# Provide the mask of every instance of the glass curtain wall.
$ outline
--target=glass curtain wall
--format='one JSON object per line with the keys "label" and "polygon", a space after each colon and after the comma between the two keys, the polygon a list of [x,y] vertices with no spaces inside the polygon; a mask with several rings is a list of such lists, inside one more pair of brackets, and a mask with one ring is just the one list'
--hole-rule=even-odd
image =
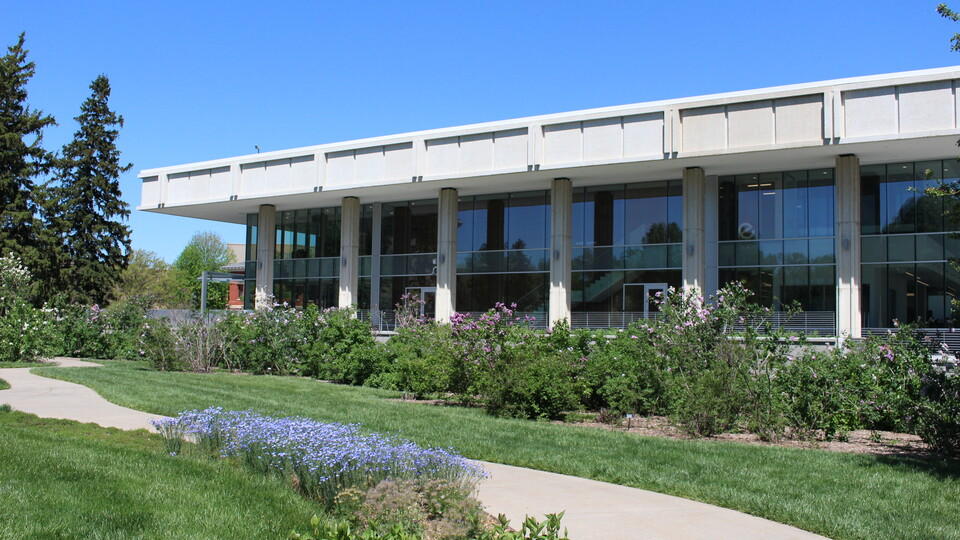
{"label": "glass curtain wall", "polygon": [[861,171],[861,262],[861,302],[862,324],[864,328],[890,328],[899,323],[918,323],[925,327],[953,327],[956,319],[952,302],[960,293],[960,274],[948,260],[960,257],[960,241],[951,233],[959,227],[944,218],[944,211],[955,209],[951,198],[941,198],[924,193],[926,188],[936,186],[941,181],[954,182],[960,179],[960,168],[955,158],[949,160],[862,166]]}
{"label": "glass curtain wall", "polygon": [[373,219],[374,205],[370,204],[361,205],[359,251],[358,292],[354,296],[359,310],[371,310],[371,303],[373,251]]}
{"label": "glass curtain wall", "polygon": [[804,311],[834,311],[836,302],[835,283],[835,182],[833,169],[738,175],[719,178],[718,251],[719,283],[724,284],[741,280],[754,295],[751,299],[760,305],[777,309],[797,302]]}
{"label": "glass curtain wall", "polygon": [[[436,268],[438,221],[438,202],[435,199],[381,204],[380,309],[386,311],[392,311],[403,295],[409,291],[425,301],[429,301],[428,295],[436,288]],[[432,316],[432,306],[425,306],[425,315]]]}
{"label": "glass curtain wall", "polygon": [[508,194],[460,197],[458,215],[457,312],[482,312],[494,307],[495,302],[516,303],[518,311],[546,313],[549,288],[549,257],[550,213],[549,192],[543,190]]}
{"label": "glass curtain wall", "polygon": [[677,287],[681,286],[682,246],[682,184],[679,180],[574,188],[573,217],[572,312],[625,312],[644,313],[649,306],[648,292],[663,285]]}
{"label": "glass curtain wall", "polygon": [[244,298],[244,309],[253,309],[255,301],[257,244],[258,236],[258,214],[247,214],[246,225],[245,275]]}
{"label": "glass curtain wall", "polygon": [[[299,307],[315,304],[323,308],[336,306],[338,301],[340,234],[340,207],[297,210],[277,212],[276,231],[276,244],[274,266],[274,293],[275,301]],[[248,283],[245,307],[249,309],[253,307],[253,291],[255,287],[256,255],[256,214],[250,214],[248,220],[246,275]]]}

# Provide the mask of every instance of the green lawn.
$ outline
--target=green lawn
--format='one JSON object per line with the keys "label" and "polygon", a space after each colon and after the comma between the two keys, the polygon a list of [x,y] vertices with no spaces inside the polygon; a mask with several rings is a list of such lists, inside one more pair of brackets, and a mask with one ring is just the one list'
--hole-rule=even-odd
{"label": "green lawn", "polygon": [[104,362],[104,368],[37,368],[33,372],[88,385],[115,403],[155,413],[174,415],[186,409],[220,406],[230,409],[251,409],[277,415],[302,415],[326,421],[358,422],[372,430],[396,433],[420,443],[453,448],[468,457],[598,479],[694,499],[747,512],[836,538],[960,538],[960,463],[952,461],[856,455],[728,443],[667,440],[579,427],[490,418],[477,409],[438,407],[388,401],[395,393],[328,384],[300,378],[241,375],[155,372],[142,364],[126,362]]}
{"label": "green lawn", "polygon": [[277,479],[252,475],[224,461],[166,456],[159,436],[142,430],[131,432],[62,420],[43,419],[15,411],[0,414],[0,538],[285,538],[292,529],[307,530],[310,517],[320,509]]}
{"label": "green lawn", "polygon": [[9,382],[8,384],[6,380],[0,379],[0,390],[5,390],[10,388]]}
{"label": "green lawn", "polygon": [[40,362],[16,362],[0,361],[0,368],[26,368],[48,366],[51,364]]}

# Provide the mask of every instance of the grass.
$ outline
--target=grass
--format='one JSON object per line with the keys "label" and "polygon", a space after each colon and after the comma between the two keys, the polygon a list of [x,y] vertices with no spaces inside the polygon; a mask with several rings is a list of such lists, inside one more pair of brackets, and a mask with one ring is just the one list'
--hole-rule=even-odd
{"label": "grass", "polygon": [[326,421],[357,422],[372,430],[397,433],[422,444],[451,447],[468,457],[597,479],[684,497],[739,510],[835,538],[960,538],[960,463],[948,460],[872,456],[716,442],[668,440],[580,427],[491,418],[478,409],[430,406],[385,400],[397,393],[327,384],[300,378],[240,375],[155,372],[143,364],[127,362],[104,362],[105,367],[93,369],[40,368],[35,373],[86,384],[114,403],[159,414],[174,415],[186,409],[220,406],[230,409],[251,409],[277,415],[302,415]]}
{"label": "grass", "polygon": [[0,379],[0,390],[5,390],[10,388],[10,386],[8,382],[2,379]]}
{"label": "grass", "polygon": [[50,363],[38,362],[18,362],[0,361],[0,368],[28,368],[35,367],[50,366]]}
{"label": "grass", "polygon": [[159,435],[140,430],[131,432],[62,420],[41,419],[18,411],[0,412],[0,508],[0,538],[285,538],[292,529],[307,530],[311,515],[319,512],[318,508],[277,479],[252,475],[224,461],[166,456]]}

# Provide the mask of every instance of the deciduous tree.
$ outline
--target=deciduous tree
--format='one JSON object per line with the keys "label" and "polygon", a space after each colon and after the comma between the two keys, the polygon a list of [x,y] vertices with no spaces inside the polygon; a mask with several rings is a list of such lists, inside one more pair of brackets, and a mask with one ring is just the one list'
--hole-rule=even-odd
{"label": "deciduous tree", "polygon": [[[234,262],[234,256],[220,235],[212,232],[199,232],[194,235],[189,243],[174,262],[174,268],[178,271],[180,288],[188,291],[193,308],[200,308],[201,284],[198,279],[203,271],[216,272],[221,272],[224,266]],[[227,283],[213,283],[208,285],[208,308],[213,309],[222,309],[226,306],[228,290]]]}

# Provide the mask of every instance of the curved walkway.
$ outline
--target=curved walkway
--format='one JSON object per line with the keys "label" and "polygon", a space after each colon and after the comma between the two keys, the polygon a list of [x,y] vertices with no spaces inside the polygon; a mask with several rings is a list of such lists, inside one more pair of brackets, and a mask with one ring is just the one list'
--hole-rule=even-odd
{"label": "curved walkway", "polygon": [[[573,540],[694,539],[758,539],[783,540],[824,538],[792,527],[731,510],[680,498],[598,481],[492,463],[481,462],[492,476],[479,485],[478,496],[490,514],[504,514],[518,527],[526,515],[542,517],[547,513],[565,511],[562,523]],[[16,409],[43,417],[68,419],[124,429],[153,429],[148,420],[164,417],[113,405],[85,386],[30,374],[30,368],[0,368],[0,378],[9,382],[11,389],[0,391],[0,404],[8,404]],[[96,363],[58,357],[54,362],[63,367],[97,367]]]}

